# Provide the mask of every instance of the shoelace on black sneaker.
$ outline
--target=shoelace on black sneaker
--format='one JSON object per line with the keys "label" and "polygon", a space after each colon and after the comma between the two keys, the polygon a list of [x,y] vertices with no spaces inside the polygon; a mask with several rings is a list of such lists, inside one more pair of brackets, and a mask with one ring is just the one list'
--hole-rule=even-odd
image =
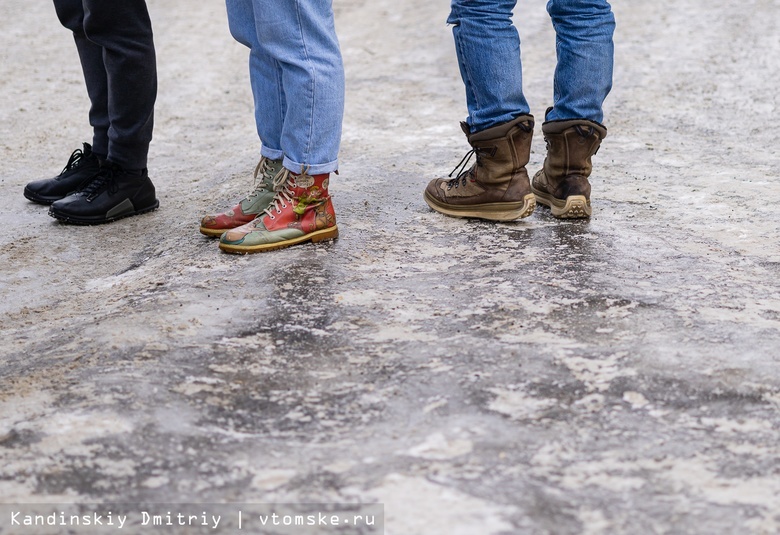
{"label": "shoelace on black sneaker", "polygon": [[71,155],[66,165],[63,169],[60,174],[62,174],[75,168],[81,165],[85,157],[85,155],[82,149],[75,149]]}
{"label": "shoelace on black sneaker", "polygon": [[105,189],[108,189],[110,193],[115,193],[118,189],[115,180],[115,175],[122,170],[114,166],[102,167],[100,172],[81,189],[79,193],[87,197],[88,200],[92,200]]}

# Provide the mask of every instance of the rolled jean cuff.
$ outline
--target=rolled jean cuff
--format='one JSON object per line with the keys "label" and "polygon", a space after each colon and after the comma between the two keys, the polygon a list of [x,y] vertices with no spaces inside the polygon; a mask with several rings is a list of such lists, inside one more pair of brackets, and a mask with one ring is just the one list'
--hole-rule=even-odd
{"label": "rolled jean cuff", "polygon": [[310,175],[316,175],[336,172],[338,168],[338,160],[322,164],[308,165],[295,162],[285,156],[283,160],[283,165],[286,169],[299,174],[304,172]]}
{"label": "rolled jean cuff", "polygon": [[271,149],[265,146],[261,146],[261,155],[271,160],[281,160],[284,155],[282,150],[275,149]]}

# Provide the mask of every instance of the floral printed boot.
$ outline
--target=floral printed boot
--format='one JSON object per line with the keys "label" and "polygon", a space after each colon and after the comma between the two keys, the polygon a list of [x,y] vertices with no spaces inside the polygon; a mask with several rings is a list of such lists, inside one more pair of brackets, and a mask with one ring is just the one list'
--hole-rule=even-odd
{"label": "floral printed boot", "polygon": [[304,173],[296,174],[285,169],[275,178],[274,185],[276,195],[264,212],[251,222],[226,232],[221,237],[219,246],[224,252],[243,254],[261,252],[283,248],[307,241],[316,242],[337,238],[338,234],[334,209],[328,192],[329,174],[311,175]]}
{"label": "floral printed boot", "polygon": [[[273,187],[274,177],[282,170],[282,160],[271,160],[263,156],[255,169],[254,176],[256,186],[253,191],[232,208],[222,213],[203,217],[200,226],[200,232],[206,236],[219,237],[227,230],[241,226],[253,220],[269,206],[273,199],[275,193]],[[257,183],[258,175],[262,179]]]}

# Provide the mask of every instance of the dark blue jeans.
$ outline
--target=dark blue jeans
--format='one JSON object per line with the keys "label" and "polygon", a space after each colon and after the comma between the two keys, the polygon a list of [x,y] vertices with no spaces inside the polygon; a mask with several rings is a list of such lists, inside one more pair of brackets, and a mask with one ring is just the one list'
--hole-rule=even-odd
{"label": "dark blue jeans", "polygon": [[55,9],[62,24],[73,32],[91,104],[89,120],[93,130],[93,149],[96,154],[129,169],[146,168],[149,144],[152,138],[154,105],[157,92],[156,60],[151,23],[145,0],[124,0],[117,2],[102,0],[54,0]]}
{"label": "dark blue jeans", "polygon": [[[447,22],[452,25],[461,74],[465,85],[469,116],[467,120],[473,133],[508,121],[520,115],[529,113],[529,105],[523,94],[520,40],[512,21],[512,13],[517,0],[452,0],[452,10]],[[608,0],[548,0],[547,9],[556,32],[557,63],[553,83],[553,106],[545,120],[586,119],[601,123],[603,119],[602,105],[612,86],[614,46],[612,37],[615,27],[615,20]]]}

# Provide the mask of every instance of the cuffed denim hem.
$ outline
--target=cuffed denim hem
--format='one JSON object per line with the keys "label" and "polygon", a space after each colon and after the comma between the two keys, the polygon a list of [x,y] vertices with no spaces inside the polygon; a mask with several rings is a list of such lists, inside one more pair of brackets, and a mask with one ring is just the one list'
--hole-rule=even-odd
{"label": "cuffed denim hem", "polygon": [[263,146],[261,148],[261,155],[271,160],[278,160],[282,159],[284,155],[282,150],[275,149],[271,149]]}
{"label": "cuffed denim hem", "polygon": [[283,166],[292,172],[300,174],[300,173],[305,172],[310,175],[316,175],[336,172],[338,168],[338,161],[336,160],[328,163],[312,165],[308,165],[295,162],[284,156],[283,162]]}

